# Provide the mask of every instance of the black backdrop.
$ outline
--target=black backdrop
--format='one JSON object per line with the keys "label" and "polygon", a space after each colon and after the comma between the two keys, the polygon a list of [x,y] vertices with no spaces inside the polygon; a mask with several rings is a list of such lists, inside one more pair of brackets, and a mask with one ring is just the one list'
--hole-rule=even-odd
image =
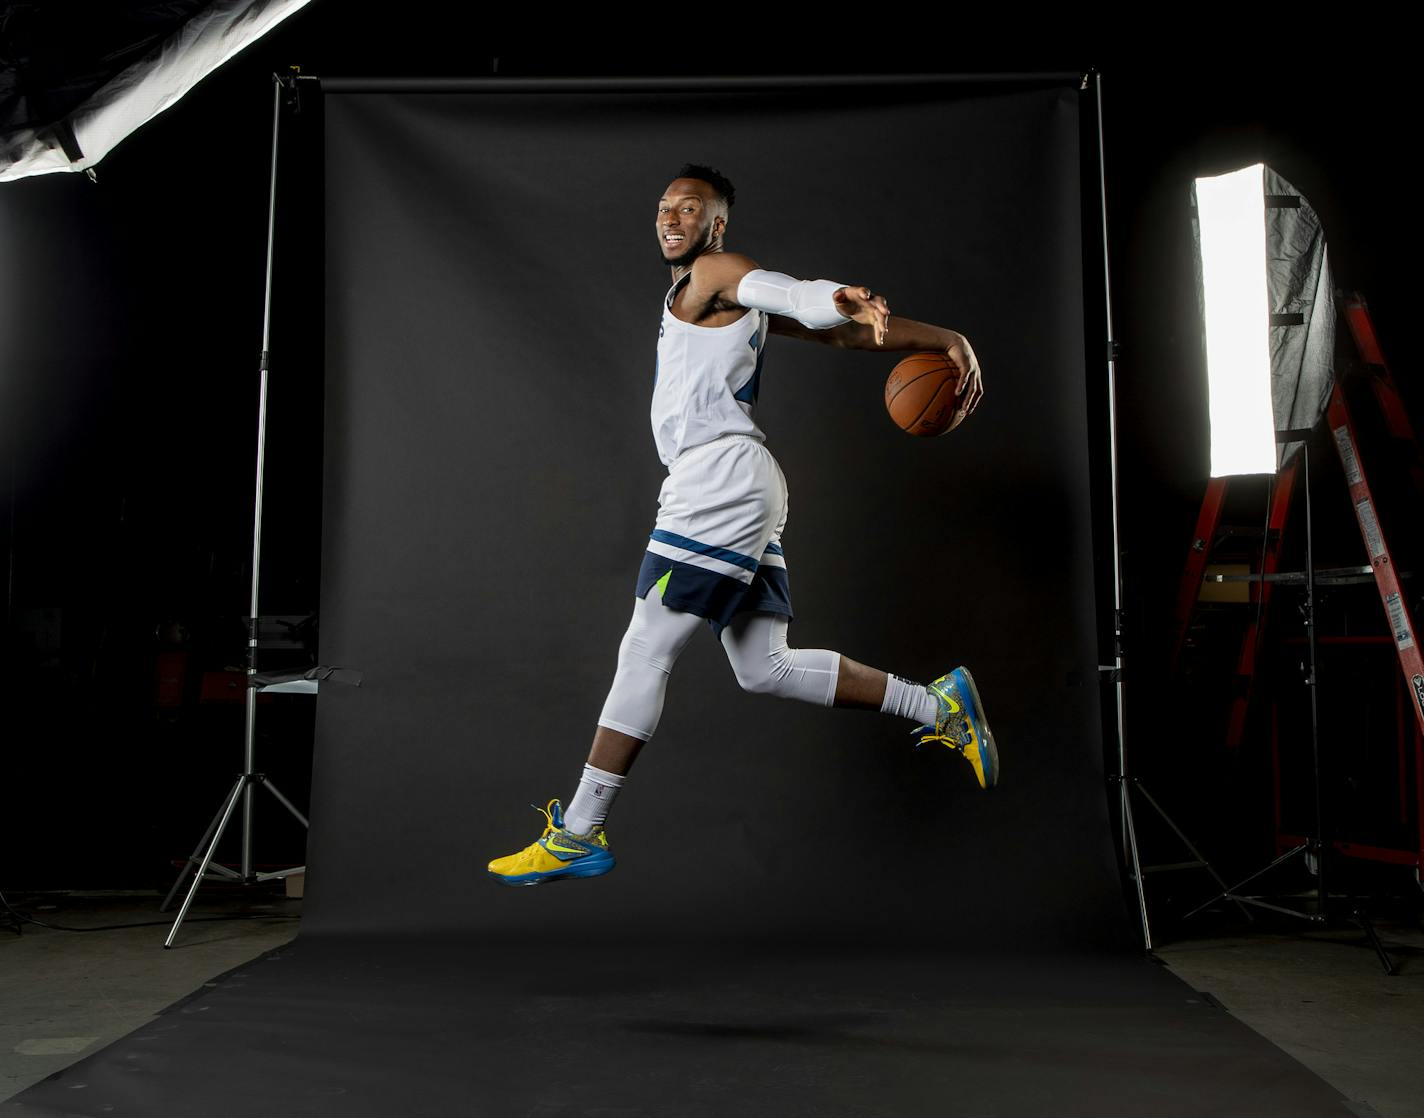
{"label": "black backdrop", "polygon": [[[1095,666],[1083,317],[1077,83],[735,93],[419,94],[326,91],[327,359],[321,658],[365,673],[361,688],[328,686],[319,699],[307,928],[313,932],[516,932],[543,921],[612,935],[894,939],[917,927],[947,942],[1118,944],[1125,926],[1108,830]],[[607,878],[542,890],[502,890],[486,879],[484,862],[530,842],[543,821],[526,805],[571,794],[613,667],[661,475],[647,424],[657,309],[668,272],[654,263],[653,203],[685,159],[718,165],[739,187],[727,244],[780,271],[872,284],[898,313],[963,329],[985,366],[986,400],[971,421],[946,440],[911,440],[889,424],[879,397],[893,359],[776,339],[768,357],[758,417],[788,477],[792,507],[785,541],[797,614],[790,638],[925,680],[962,661],[973,666],[1002,747],[1004,785],[985,796],[961,761],[940,751],[914,751],[901,721],[740,694],[711,635],[693,641],[674,672],[662,726],[631,776],[609,826],[620,868]]]}

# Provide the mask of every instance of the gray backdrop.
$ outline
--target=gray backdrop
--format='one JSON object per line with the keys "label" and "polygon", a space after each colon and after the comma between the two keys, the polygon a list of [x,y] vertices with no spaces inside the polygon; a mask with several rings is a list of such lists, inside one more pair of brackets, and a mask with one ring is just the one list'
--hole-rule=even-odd
{"label": "gray backdrop", "polygon": [[[767,93],[418,94],[327,92],[327,355],[321,660],[364,672],[361,688],[327,686],[319,700],[307,929],[314,932],[516,935],[537,927],[619,937],[912,938],[916,943],[1120,945],[1126,923],[1111,853],[1096,689],[1086,420],[1076,89],[995,86]],[[1002,749],[1003,785],[985,795],[964,762],[942,750],[913,750],[905,721],[741,694],[710,631],[692,643],[675,670],[661,728],[632,773],[609,824],[619,868],[604,878],[515,891],[488,881],[485,862],[533,841],[543,821],[528,805],[571,796],[613,668],[661,478],[647,419],[660,300],[670,279],[655,257],[654,203],[685,160],[717,165],[738,187],[727,244],[775,270],[872,285],[900,314],[962,329],[978,348],[987,394],[974,418],[943,440],[912,439],[895,429],[882,407],[882,383],[898,356],[837,351],[778,337],[769,346],[757,417],[787,476],[792,500],[785,545],[796,611],[792,645],[825,647],[923,681],[965,662],[973,668]]]}

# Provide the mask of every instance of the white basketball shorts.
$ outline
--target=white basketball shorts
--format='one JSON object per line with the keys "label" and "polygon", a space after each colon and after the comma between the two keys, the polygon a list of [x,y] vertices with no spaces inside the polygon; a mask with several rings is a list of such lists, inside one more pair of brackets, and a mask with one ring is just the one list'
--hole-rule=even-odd
{"label": "white basketball shorts", "polygon": [[754,436],[733,434],[690,448],[674,460],[659,495],[659,510],[638,577],[635,594],[641,599],[656,587],[665,606],[706,618],[718,635],[736,613],[745,611],[770,612],[793,618],[786,561],[781,545],[788,509],[786,480],[772,453]]}

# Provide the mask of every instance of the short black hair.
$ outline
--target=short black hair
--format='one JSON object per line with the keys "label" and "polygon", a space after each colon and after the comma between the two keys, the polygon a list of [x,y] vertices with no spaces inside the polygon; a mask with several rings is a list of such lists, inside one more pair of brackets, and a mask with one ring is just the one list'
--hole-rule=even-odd
{"label": "short black hair", "polygon": [[675,178],[688,178],[697,179],[709,183],[721,198],[729,210],[733,206],[735,199],[735,188],[731,182],[716,169],[704,165],[688,163],[683,165]]}

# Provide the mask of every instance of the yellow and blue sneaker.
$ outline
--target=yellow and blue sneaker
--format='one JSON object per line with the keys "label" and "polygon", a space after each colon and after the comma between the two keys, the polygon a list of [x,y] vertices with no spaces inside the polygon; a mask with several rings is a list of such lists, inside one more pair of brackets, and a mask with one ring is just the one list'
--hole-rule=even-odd
{"label": "yellow and blue sneaker", "polygon": [[962,754],[973,768],[981,788],[991,788],[998,782],[1000,768],[995,741],[983,713],[983,706],[971,675],[967,668],[960,667],[932,682],[927,688],[939,706],[934,723],[921,726],[914,732],[919,735],[919,745],[936,740]]}
{"label": "yellow and blue sneaker", "polygon": [[604,830],[600,826],[588,835],[577,835],[565,829],[562,808],[559,800],[550,800],[547,808],[534,808],[545,815],[547,824],[541,838],[520,852],[491,861],[488,866],[489,874],[499,883],[514,886],[534,885],[547,881],[565,878],[598,876],[611,870],[616,865]]}

